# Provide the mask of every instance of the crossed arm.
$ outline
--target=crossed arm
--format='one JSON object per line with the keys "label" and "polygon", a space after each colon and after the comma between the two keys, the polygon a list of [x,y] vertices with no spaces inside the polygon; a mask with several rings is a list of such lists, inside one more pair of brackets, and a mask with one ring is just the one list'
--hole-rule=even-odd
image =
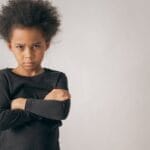
{"label": "crossed arm", "polygon": [[[33,99],[28,99],[28,100],[25,98],[19,98],[12,100],[11,105],[11,110],[19,109],[24,110],[26,110],[36,114],[42,117],[44,117],[50,119],[54,119],[58,120],[65,119],[67,117],[68,111],[64,111],[69,109],[64,107],[67,107],[67,102],[69,105],[69,102],[71,98],[71,96],[68,90],[60,89],[54,89],[46,95],[42,101],[41,100],[36,101]],[[40,109],[38,109],[39,107],[40,105]],[[45,111],[42,110],[46,109]],[[42,108],[43,106],[43,109]],[[49,110],[51,111],[48,111]]]}
{"label": "crossed arm", "polygon": [[69,93],[67,83],[67,77],[63,74],[62,73],[57,83],[56,88],[55,88],[44,97],[44,99],[35,99],[29,98],[27,99],[23,97],[18,98],[13,100],[9,103],[10,101],[8,91],[8,84],[6,79],[2,76],[0,76],[0,130],[4,130],[15,127],[19,125],[22,125],[28,122],[34,121],[35,120],[39,120],[42,118],[44,118],[56,120],[61,120],[66,118],[69,112],[71,95]]}

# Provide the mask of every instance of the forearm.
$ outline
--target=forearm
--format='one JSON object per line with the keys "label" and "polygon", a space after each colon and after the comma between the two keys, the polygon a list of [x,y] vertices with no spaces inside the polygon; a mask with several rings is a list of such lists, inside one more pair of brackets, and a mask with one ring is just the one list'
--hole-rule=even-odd
{"label": "forearm", "polygon": [[70,108],[70,99],[67,99],[63,101],[51,100],[35,99],[29,98],[31,99],[27,99],[25,107],[25,110],[40,116],[41,117],[48,118],[46,119],[62,120],[67,118]]}
{"label": "forearm", "polygon": [[5,109],[0,109],[0,130],[4,130],[15,127],[19,125],[22,125],[26,123],[27,122],[28,122],[32,121],[36,119],[36,116],[35,116],[28,112],[18,109],[14,110],[7,109],[3,110]]}
{"label": "forearm", "polygon": [[8,109],[0,108],[0,130],[4,130],[15,127],[19,125],[22,125],[28,122],[29,122],[40,119],[40,117],[32,113],[28,112],[24,110],[25,104],[25,100],[24,102],[22,97],[22,99],[18,98],[20,99],[12,100],[11,103],[10,109]]}
{"label": "forearm", "polygon": [[23,98],[18,98],[14,100],[13,100],[11,104],[11,109],[13,110],[18,109],[30,112],[30,113],[34,113],[34,114],[39,116],[40,117],[44,117],[48,119],[50,119],[61,120],[66,118],[69,112],[70,104],[70,99],[62,100],[64,101],[52,100],[39,99],[27,98],[29,99]]}

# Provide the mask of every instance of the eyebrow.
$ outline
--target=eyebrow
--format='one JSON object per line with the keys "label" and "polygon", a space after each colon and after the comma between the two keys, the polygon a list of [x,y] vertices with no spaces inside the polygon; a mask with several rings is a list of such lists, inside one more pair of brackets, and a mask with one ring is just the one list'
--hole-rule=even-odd
{"label": "eyebrow", "polygon": [[34,44],[41,44],[43,42],[34,42],[36,43],[31,43]]}
{"label": "eyebrow", "polygon": [[[43,42],[36,42],[32,43],[32,45],[35,44],[41,44]],[[23,43],[15,43],[15,45],[26,45]]]}

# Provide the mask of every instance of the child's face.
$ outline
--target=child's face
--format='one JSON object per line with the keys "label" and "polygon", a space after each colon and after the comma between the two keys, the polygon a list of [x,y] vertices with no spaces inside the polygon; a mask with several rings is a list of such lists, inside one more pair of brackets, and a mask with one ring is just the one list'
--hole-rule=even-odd
{"label": "child's face", "polygon": [[8,46],[13,53],[18,63],[18,66],[22,68],[22,69],[29,70],[34,70],[39,68],[40,66],[41,68],[41,63],[43,59],[45,51],[46,51],[49,46],[49,42],[48,44],[43,36],[42,32],[36,28],[16,28],[14,29],[13,29],[10,41],[8,44]]}

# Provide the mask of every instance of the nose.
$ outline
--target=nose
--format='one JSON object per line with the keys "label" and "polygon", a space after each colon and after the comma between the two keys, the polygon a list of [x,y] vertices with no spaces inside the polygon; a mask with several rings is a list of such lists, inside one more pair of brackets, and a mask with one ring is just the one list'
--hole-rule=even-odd
{"label": "nose", "polygon": [[26,49],[25,47],[24,53],[24,57],[27,58],[31,58],[33,54],[32,55],[32,50],[31,49],[27,47]]}

